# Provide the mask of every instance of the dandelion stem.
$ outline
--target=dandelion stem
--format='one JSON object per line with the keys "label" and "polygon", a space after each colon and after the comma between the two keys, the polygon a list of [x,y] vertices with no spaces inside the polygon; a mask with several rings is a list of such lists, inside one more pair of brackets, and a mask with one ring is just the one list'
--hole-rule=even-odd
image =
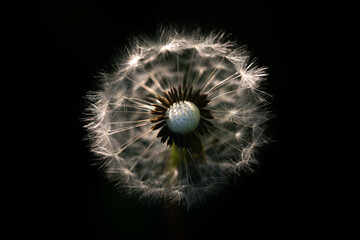
{"label": "dandelion stem", "polygon": [[169,162],[168,166],[169,168],[173,168],[180,169],[181,161],[185,161],[188,164],[194,164],[202,162],[204,162],[204,149],[201,141],[199,137],[196,136],[196,139],[195,139],[191,148],[187,149],[182,148],[178,147],[174,142],[171,146],[169,158]]}

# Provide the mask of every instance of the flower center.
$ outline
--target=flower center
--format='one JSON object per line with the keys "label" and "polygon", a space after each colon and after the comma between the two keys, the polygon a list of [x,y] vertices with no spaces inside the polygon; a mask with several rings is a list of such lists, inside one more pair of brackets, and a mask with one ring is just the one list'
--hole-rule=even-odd
{"label": "flower center", "polygon": [[175,103],[174,103],[167,109],[166,114],[166,124],[170,130],[176,133],[182,134],[186,134],[191,132],[196,129],[199,124],[200,120],[200,112],[197,106],[191,102],[187,101],[180,101]]}

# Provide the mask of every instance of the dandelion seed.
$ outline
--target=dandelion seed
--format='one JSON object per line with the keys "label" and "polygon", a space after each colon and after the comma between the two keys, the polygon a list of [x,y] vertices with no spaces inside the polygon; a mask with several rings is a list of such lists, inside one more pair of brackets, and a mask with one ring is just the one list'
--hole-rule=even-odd
{"label": "dandelion seed", "polygon": [[266,103],[265,93],[259,90],[259,86],[266,76],[266,68],[257,66],[251,59],[248,52],[234,43],[223,39],[224,35],[212,33],[207,36],[196,33],[190,34],[180,33],[174,30],[168,30],[161,33],[158,42],[136,41],[130,49],[128,57],[110,74],[104,74],[101,89],[88,95],[90,101],[86,126],[92,145],[92,151],[101,157],[101,163],[109,178],[115,182],[118,187],[147,201],[164,201],[168,203],[183,203],[188,206],[201,202],[217,192],[218,188],[229,182],[229,177],[234,173],[239,173],[239,168],[245,168],[256,162],[255,156],[256,150],[266,142],[263,133],[268,114],[264,107]]}

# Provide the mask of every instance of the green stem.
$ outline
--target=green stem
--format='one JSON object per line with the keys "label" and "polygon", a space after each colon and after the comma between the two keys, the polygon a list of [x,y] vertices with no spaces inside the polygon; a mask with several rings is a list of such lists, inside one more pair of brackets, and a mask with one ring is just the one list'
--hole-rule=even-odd
{"label": "green stem", "polygon": [[197,163],[204,162],[204,151],[202,143],[200,139],[200,138],[195,135],[192,135],[193,139],[193,145],[189,148],[182,148],[178,147],[174,142],[172,145],[170,151],[169,168],[174,169],[178,169],[181,163],[181,161],[186,161],[188,165],[193,165]]}

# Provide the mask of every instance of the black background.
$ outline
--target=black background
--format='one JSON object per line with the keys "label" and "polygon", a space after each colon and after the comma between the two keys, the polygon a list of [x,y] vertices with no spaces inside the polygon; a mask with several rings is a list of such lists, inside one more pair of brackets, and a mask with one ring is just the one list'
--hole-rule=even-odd
{"label": "black background", "polygon": [[[123,1],[74,1],[70,3],[62,1],[47,1],[40,3],[14,1],[8,9],[10,14],[6,21],[10,42],[6,58],[12,78],[9,91],[16,90],[13,99],[16,104],[19,99],[18,108],[11,109],[10,133],[6,136],[10,143],[8,150],[27,162],[24,166],[35,167],[37,171],[27,170],[34,184],[25,184],[21,199],[25,199],[26,221],[34,222],[37,215],[41,220],[31,230],[50,239],[71,237],[75,239],[179,239],[232,236],[236,239],[246,234],[264,234],[291,238],[316,232],[321,235],[336,230],[332,227],[335,221],[337,186],[334,176],[335,164],[331,159],[330,136],[326,91],[319,91],[319,86],[324,90],[325,75],[318,70],[325,60],[323,54],[325,34],[331,22],[327,20],[326,6],[317,7],[313,4],[295,3],[287,4],[263,3],[252,1],[159,1],[155,2]],[[275,142],[262,150],[260,157],[262,164],[257,175],[246,178],[220,195],[216,200],[187,212],[180,210],[164,210],[159,206],[147,206],[130,197],[126,197],[118,193],[92,164],[94,158],[88,151],[83,124],[80,120],[85,107],[84,96],[88,90],[96,90],[95,75],[112,63],[112,59],[120,55],[129,38],[141,34],[154,36],[160,24],[172,24],[191,29],[199,26],[206,31],[216,29],[231,33],[234,40],[247,45],[262,64],[269,67],[269,77],[265,87],[273,97],[271,108],[275,116],[269,123],[269,134]]]}

